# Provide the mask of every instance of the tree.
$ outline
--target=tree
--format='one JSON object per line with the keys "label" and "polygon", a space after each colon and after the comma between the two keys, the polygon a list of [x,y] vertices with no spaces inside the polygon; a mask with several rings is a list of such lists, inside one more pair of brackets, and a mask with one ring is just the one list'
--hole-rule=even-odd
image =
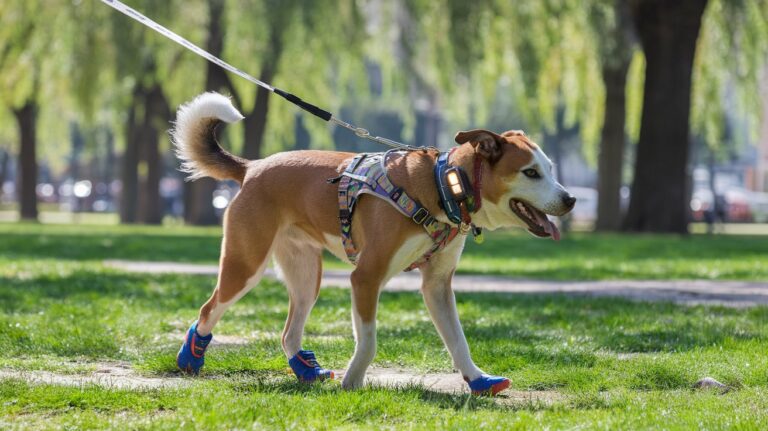
{"label": "tree", "polygon": [[0,13],[0,72],[3,88],[0,92],[0,99],[4,105],[10,108],[17,123],[19,140],[17,188],[20,204],[20,218],[27,220],[37,220],[38,214],[36,190],[38,169],[37,162],[37,122],[40,96],[45,81],[41,75],[44,66],[54,58],[50,49],[56,42],[50,43],[47,31],[48,26],[56,25],[56,16],[48,11],[41,1],[19,1],[3,3]]}
{"label": "tree", "polygon": [[633,0],[631,6],[633,19],[646,59],[646,72],[641,126],[635,165],[630,204],[624,224],[625,229],[632,231],[687,233],[688,217],[688,161],[690,144],[689,127],[692,70],[697,40],[707,0],[666,1],[662,0]]}
{"label": "tree", "polygon": [[[307,0],[236,0],[233,7],[229,8],[224,52],[225,58],[234,57],[243,60],[238,67],[258,71],[257,77],[264,82],[279,86],[284,82],[286,90],[326,107],[338,102],[345,95],[349,69],[359,65],[362,71],[363,24],[356,2],[349,0],[338,0],[318,2]],[[272,121],[273,138],[293,139],[294,107],[284,103],[273,110],[271,100],[275,98],[268,90],[243,80],[236,80],[231,88],[233,97],[240,104],[239,109],[244,114],[242,156],[249,159],[260,158],[265,150],[265,137],[268,133],[268,121]],[[330,143],[330,135],[325,124],[308,122],[306,126],[321,141],[321,133],[324,129],[325,141]],[[334,30],[329,32],[328,25],[332,21]]]}
{"label": "tree", "polygon": [[3,192],[3,186],[7,178],[9,167],[10,156],[8,152],[0,148],[0,199],[2,198]]}
{"label": "tree", "polygon": [[[167,93],[174,84],[174,79],[184,78],[183,84],[190,85],[189,79],[194,73],[179,73],[184,65],[184,59],[190,58],[191,54],[184,57],[184,49],[119,13],[111,13],[112,42],[115,47],[115,56],[112,70],[117,84],[130,88],[130,95],[125,102],[128,113],[124,131],[124,150],[121,169],[122,190],[120,204],[120,218],[123,223],[141,222],[155,224],[162,222],[162,205],[159,194],[159,182],[164,171],[161,154],[161,139],[170,124],[171,111]],[[172,19],[183,22],[186,18],[172,2],[161,2],[143,1],[136,8],[151,16],[157,21],[166,23]],[[187,12],[196,8],[181,8]]]}
{"label": "tree", "polygon": [[[185,221],[190,224],[201,225],[214,225],[218,223],[218,219],[212,205],[212,195],[216,188],[218,182],[211,178],[201,178],[185,184]],[[208,14],[207,40],[205,46],[208,52],[217,57],[221,57],[226,33],[226,26],[224,26],[225,0],[207,0]],[[226,71],[212,62],[206,62],[206,73],[205,90],[210,91],[227,92],[233,95],[236,105],[240,105],[239,98]]]}
{"label": "tree", "polygon": [[597,36],[595,40],[599,47],[602,70],[602,77],[605,89],[605,104],[598,159],[598,200],[596,230],[603,231],[618,231],[622,224],[620,194],[626,142],[626,92],[627,76],[632,58],[634,39],[629,8],[626,0],[613,0],[609,2],[597,2],[592,5],[591,21]]}
{"label": "tree", "polygon": [[725,156],[727,146],[722,144],[725,140],[727,125],[737,120],[746,127],[737,126],[737,141],[742,142],[756,141],[758,136],[764,100],[762,96],[760,71],[768,64],[768,2],[761,0],[711,0],[705,13],[694,66],[691,124],[694,137],[707,147],[707,152],[720,159]]}

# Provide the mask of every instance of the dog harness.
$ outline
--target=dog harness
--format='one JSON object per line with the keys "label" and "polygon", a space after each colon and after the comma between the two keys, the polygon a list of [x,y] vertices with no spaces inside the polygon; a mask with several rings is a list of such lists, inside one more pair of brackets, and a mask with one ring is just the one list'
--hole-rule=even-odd
{"label": "dog harness", "polygon": [[328,180],[332,182],[339,181],[338,197],[340,212],[341,235],[344,248],[350,262],[356,264],[358,251],[352,239],[352,216],[355,205],[361,194],[369,194],[382,199],[391,205],[401,213],[423,227],[427,235],[431,237],[433,244],[426,253],[408,267],[406,272],[417,268],[426,262],[436,253],[446,247],[459,232],[457,227],[436,220],[425,207],[407,195],[401,188],[394,185],[389,178],[386,171],[386,162],[390,154],[394,152],[404,152],[396,149],[378,153],[365,153],[357,155],[338,179]]}

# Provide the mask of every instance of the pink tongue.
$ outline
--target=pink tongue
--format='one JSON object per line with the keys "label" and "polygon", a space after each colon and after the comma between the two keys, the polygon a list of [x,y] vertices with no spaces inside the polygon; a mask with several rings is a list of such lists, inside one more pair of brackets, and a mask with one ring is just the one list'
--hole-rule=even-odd
{"label": "pink tongue", "polygon": [[543,226],[544,230],[551,235],[552,239],[556,241],[560,241],[560,232],[556,225],[551,221],[549,220],[547,216],[538,212],[534,212],[536,218],[540,225]]}
{"label": "pink tongue", "polygon": [[547,223],[545,223],[545,231],[546,231],[552,235],[553,240],[558,241],[560,240],[560,232],[557,226],[551,221],[547,220]]}

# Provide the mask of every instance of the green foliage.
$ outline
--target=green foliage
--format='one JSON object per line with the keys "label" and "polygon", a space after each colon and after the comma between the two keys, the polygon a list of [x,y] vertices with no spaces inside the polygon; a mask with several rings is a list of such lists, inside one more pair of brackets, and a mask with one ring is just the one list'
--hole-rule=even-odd
{"label": "green foliage", "polygon": [[694,68],[691,124],[696,134],[702,138],[710,148],[722,151],[726,118],[745,118],[749,133],[746,140],[755,141],[759,130],[764,102],[761,98],[761,79],[768,64],[768,2],[761,0],[711,0],[705,13],[698,43]]}
{"label": "green foliage", "polygon": [[[578,125],[588,160],[593,160],[603,117],[604,90],[600,75],[602,65],[622,55],[618,38],[612,36],[618,27],[614,0],[442,1],[408,0],[403,2],[226,0],[224,59],[257,76],[269,62],[277,69],[273,82],[336,113],[343,104],[399,111],[406,124],[406,140],[414,123],[416,104],[443,111],[451,130],[490,123],[510,128],[525,126],[533,134],[553,129],[556,110],[564,108],[566,126]],[[160,82],[173,107],[191,99],[203,89],[205,61],[96,1],[53,2],[10,0],[0,3],[0,99],[5,107],[15,107],[31,96],[41,101],[41,152],[48,161],[61,166],[66,146],[62,144],[71,120],[93,127],[124,125],[135,84]],[[752,140],[759,129],[761,106],[759,83],[768,50],[768,3],[763,0],[711,0],[704,18],[695,65],[691,125],[714,148],[723,140],[725,115],[744,118]],[[207,2],[202,0],[188,2],[136,0],[127,3],[202,47],[207,39]],[[271,103],[266,135],[267,153],[282,150],[292,142],[296,108],[286,103]],[[642,98],[642,54],[635,50],[628,81],[627,133],[634,139],[638,136]],[[329,126],[319,121],[305,121],[317,148],[332,148]],[[244,111],[251,109],[257,91],[251,83],[232,77]],[[382,73],[383,95],[370,95],[365,61],[377,65]],[[16,131],[8,125],[0,130],[1,139],[12,140]],[[241,133],[231,132],[229,138],[238,141]],[[117,133],[119,148],[123,134]]]}
{"label": "green foliage", "polygon": [[[593,155],[601,126],[604,92],[601,81],[593,78],[600,75],[599,49],[594,33],[584,30],[590,28],[590,12],[583,2],[554,0],[515,2],[496,1],[472,2],[405,2],[418,24],[413,37],[408,52],[412,54],[425,81],[431,83],[444,97],[441,107],[446,111],[450,122],[460,127],[487,123],[491,115],[497,99],[510,99],[532,134],[555,130],[555,112],[564,107],[566,126],[580,125],[580,131],[589,153]],[[507,124],[506,128],[520,128],[519,124]]]}
{"label": "green foliage", "polygon": [[[37,138],[40,153],[49,154],[51,163],[55,169],[61,167],[65,149],[61,144],[61,137],[66,135],[68,119],[72,116],[60,114],[69,111],[68,103],[70,91],[68,73],[74,67],[69,57],[70,38],[74,31],[73,22],[69,19],[63,4],[37,0],[11,0],[0,3],[0,105],[3,110],[14,110],[30,100],[39,106],[38,124],[44,122],[46,127],[40,129]],[[8,137],[18,143],[19,137],[15,119],[9,115],[3,123]],[[59,31],[62,36],[52,38],[52,29]]]}
{"label": "green foliage", "polygon": [[[331,111],[335,111],[348,96],[367,87],[363,65],[362,47],[365,41],[364,23],[356,2],[349,0],[315,2],[304,0],[278,1],[264,0],[231,0],[227,3],[226,32],[224,58],[237,67],[247,71],[258,78],[266,64],[274,68],[276,74],[271,84],[284,89]],[[290,104],[278,102],[270,105],[265,141],[265,152],[270,153],[282,150],[294,140],[294,119],[298,108]],[[330,132],[327,124],[312,120],[304,123],[313,135],[313,146],[320,148],[332,148]],[[236,79],[234,84],[242,104],[239,109],[250,111],[253,106],[257,89],[246,80]],[[333,23],[333,31],[328,30],[329,23]],[[352,88],[348,88],[349,83],[357,83]]]}

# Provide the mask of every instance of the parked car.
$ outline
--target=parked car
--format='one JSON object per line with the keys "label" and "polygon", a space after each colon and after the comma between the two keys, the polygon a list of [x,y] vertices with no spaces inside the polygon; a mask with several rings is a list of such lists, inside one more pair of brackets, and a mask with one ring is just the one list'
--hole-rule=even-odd
{"label": "parked car", "polygon": [[768,193],[758,192],[752,192],[751,195],[750,204],[752,215],[753,221],[759,223],[768,223]]}
{"label": "parked car", "polygon": [[[695,189],[691,199],[690,205],[694,221],[707,221],[707,212],[712,212],[713,221],[741,222],[768,221],[768,194],[754,192],[740,187],[730,187],[722,195],[713,196],[712,191],[707,188]],[[714,207],[717,199],[721,199],[722,215],[716,215],[718,208]]]}

